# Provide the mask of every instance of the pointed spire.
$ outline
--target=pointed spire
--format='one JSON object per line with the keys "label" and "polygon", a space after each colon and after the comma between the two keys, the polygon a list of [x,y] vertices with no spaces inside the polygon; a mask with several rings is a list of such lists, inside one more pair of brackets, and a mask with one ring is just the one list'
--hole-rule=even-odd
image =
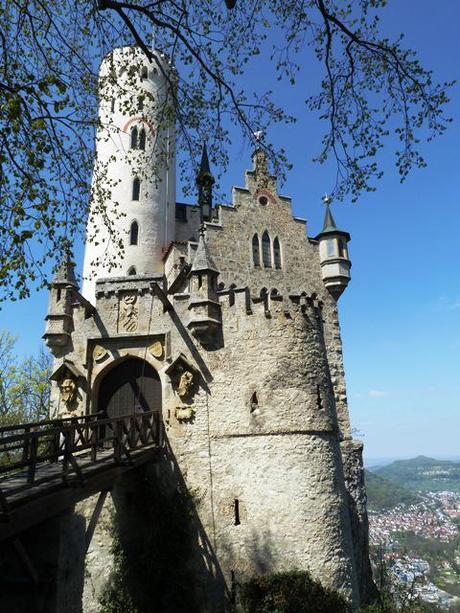
{"label": "pointed spire", "polygon": [[198,185],[202,185],[205,179],[210,179],[212,185],[214,182],[214,178],[210,170],[209,160],[208,155],[206,143],[204,142],[203,144],[201,161],[200,164],[200,168],[196,180]]}
{"label": "pointed spire", "polygon": [[191,272],[212,271],[216,273],[220,273],[219,272],[210,254],[208,245],[206,240],[205,233],[204,225],[202,225],[200,229],[200,236],[197,249],[196,251],[191,270]]}
{"label": "pointed spire", "polygon": [[62,259],[56,270],[55,275],[53,279],[53,283],[66,284],[77,286],[76,278],[74,271],[74,263],[71,257],[70,249],[66,246]]}
{"label": "pointed spire", "polygon": [[215,181],[210,169],[206,143],[203,143],[202,155],[199,172],[196,178],[196,182],[198,187],[198,204],[200,208],[201,220],[202,224],[205,219],[210,219],[211,215],[213,198],[212,187]]}
{"label": "pointed spire", "polygon": [[326,205],[326,210],[324,223],[323,227],[322,232],[331,232],[337,231],[337,227],[336,225],[330,209],[329,202],[327,202]]}

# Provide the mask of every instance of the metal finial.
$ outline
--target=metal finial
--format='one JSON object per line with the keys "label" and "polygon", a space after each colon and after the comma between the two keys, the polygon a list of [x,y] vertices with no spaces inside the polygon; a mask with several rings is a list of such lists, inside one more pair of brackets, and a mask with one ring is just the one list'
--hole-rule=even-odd
{"label": "metal finial", "polygon": [[325,193],[325,194],[322,199],[323,203],[327,206],[328,205],[332,202],[332,198]]}

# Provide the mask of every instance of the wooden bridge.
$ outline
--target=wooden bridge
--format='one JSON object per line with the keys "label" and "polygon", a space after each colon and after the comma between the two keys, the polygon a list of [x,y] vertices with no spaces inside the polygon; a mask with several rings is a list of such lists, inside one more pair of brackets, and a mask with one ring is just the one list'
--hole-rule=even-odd
{"label": "wooden bridge", "polygon": [[65,509],[71,507],[77,502],[95,493],[107,491],[122,473],[156,457],[162,444],[163,434],[160,411],[146,411],[114,418],[102,418],[97,415],[75,417],[4,427],[0,428],[0,541],[13,536]]}

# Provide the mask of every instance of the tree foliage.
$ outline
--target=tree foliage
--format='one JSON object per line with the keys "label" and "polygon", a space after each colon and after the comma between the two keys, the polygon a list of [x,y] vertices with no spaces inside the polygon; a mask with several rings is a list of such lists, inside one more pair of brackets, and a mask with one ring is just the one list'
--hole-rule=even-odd
{"label": "tree foliage", "polygon": [[15,345],[16,339],[6,331],[0,331],[0,425],[10,425],[20,423],[39,421],[48,418],[50,394],[51,356],[42,348],[38,355],[20,359],[15,352]]}
{"label": "tree foliage", "polygon": [[[391,128],[397,136],[396,164],[403,180],[412,167],[426,164],[418,148],[419,140],[442,134],[449,120],[445,114],[449,83],[436,83],[411,50],[405,49],[401,38],[391,41],[380,32],[379,17],[387,0],[240,0],[231,12],[221,0],[139,0],[131,1],[101,0],[97,3],[80,0],[5,0],[0,6],[0,192],[0,284],[4,289],[3,298],[27,297],[33,284],[45,284],[44,266],[50,256],[56,261],[86,220],[94,158],[94,137],[97,126],[97,68],[105,52],[123,44],[137,43],[149,58],[153,31],[156,45],[179,70],[173,90],[179,149],[187,153],[181,164],[185,176],[194,175],[201,143],[206,139],[214,162],[222,172],[227,167],[231,125],[238,125],[244,141],[254,141],[254,132],[277,122],[295,121],[287,109],[276,106],[271,91],[250,91],[242,86],[242,75],[254,68],[253,58],[262,55],[281,83],[301,83],[308,79],[302,67],[306,53],[323,65],[324,76],[318,93],[306,99],[306,104],[324,120],[325,130],[316,160],[336,160],[336,175],[330,189],[338,199],[350,194],[355,200],[361,192],[375,189],[375,180],[383,175],[377,159]],[[288,164],[285,152],[267,141],[263,143],[277,171],[282,175]]]}
{"label": "tree foliage", "polygon": [[315,613],[349,613],[351,608],[343,596],[333,590],[323,587],[319,581],[315,580],[306,571],[292,571],[256,577],[239,587],[242,609],[247,613],[309,613],[315,611]]}

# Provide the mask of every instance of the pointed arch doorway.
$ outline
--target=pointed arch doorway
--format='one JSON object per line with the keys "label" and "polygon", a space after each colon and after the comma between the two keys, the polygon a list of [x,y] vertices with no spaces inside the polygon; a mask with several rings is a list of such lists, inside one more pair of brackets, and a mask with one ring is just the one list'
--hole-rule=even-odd
{"label": "pointed arch doorway", "polygon": [[158,374],[154,368],[144,360],[137,358],[128,358],[110,370],[101,382],[98,395],[98,411],[103,413],[105,417],[114,418],[145,411],[162,410],[162,393],[161,382]]}

